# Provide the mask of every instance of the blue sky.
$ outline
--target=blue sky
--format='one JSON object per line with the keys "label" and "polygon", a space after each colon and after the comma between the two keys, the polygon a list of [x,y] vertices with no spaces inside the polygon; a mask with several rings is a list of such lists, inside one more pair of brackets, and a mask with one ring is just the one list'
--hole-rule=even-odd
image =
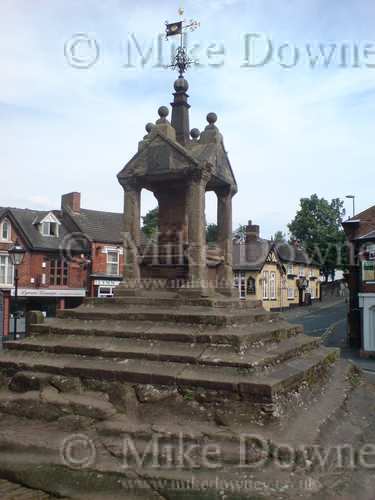
{"label": "blue sky", "polygon": [[[358,212],[374,204],[373,184],[375,157],[374,139],[375,93],[375,5],[373,1],[268,0],[190,0],[183,3],[186,19],[195,18],[201,22],[200,30],[188,35],[188,47],[199,45],[195,53],[202,66],[189,71],[191,127],[204,128],[206,112],[215,111],[240,189],[234,200],[234,225],[243,224],[249,219],[261,225],[262,236],[267,237],[285,226],[294,216],[300,198],[315,193],[326,198],[341,197],[352,193],[356,194]],[[0,54],[2,63],[0,102],[1,205],[42,209],[58,207],[61,193],[81,190],[83,207],[121,212],[123,205],[122,192],[115,175],[135,152],[147,122],[156,120],[158,106],[170,104],[174,77],[173,71],[153,67],[157,62],[156,42],[166,20],[177,20],[180,3],[171,1],[87,0],[1,0]],[[86,35],[97,44],[77,43],[75,55],[80,60],[89,59],[99,46],[99,58],[88,70],[69,65],[73,37],[78,33]],[[130,44],[135,68],[126,68],[128,40],[132,32],[143,51],[155,44],[150,60],[142,67],[134,43]],[[246,33],[258,41],[251,48],[253,67],[244,67]],[[216,210],[214,197],[207,196],[207,220],[214,223]],[[147,193],[142,197],[143,213],[156,205],[152,195]],[[212,44],[225,53],[209,59],[205,53]],[[163,51],[165,63],[171,42],[163,42]],[[333,57],[326,68],[320,51]],[[318,57],[318,61],[312,69],[311,58]],[[269,62],[259,65],[268,53]],[[346,209],[351,210],[350,200],[346,200]],[[68,60],[63,48],[68,46]],[[348,59],[342,64],[343,52]]]}

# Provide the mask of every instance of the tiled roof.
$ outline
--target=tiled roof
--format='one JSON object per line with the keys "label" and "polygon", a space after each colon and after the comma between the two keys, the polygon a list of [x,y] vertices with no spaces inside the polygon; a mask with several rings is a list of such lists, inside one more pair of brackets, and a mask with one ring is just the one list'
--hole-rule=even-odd
{"label": "tiled roof", "polygon": [[260,271],[263,267],[269,253],[272,248],[274,249],[279,258],[282,263],[292,263],[309,265],[312,263],[307,253],[302,249],[286,243],[275,243],[275,242],[259,238],[259,239],[246,243],[233,243],[233,266],[234,270],[239,270]]}
{"label": "tiled roof", "polygon": [[258,239],[248,243],[233,243],[233,266],[234,270],[242,270],[257,271],[261,270],[270,251],[272,246],[270,241],[262,239]]}
{"label": "tiled roof", "polygon": [[308,265],[312,263],[311,260],[306,251],[301,248],[295,246],[287,243],[276,243],[276,248],[281,261],[283,262],[290,263],[304,264]]}
{"label": "tiled roof", "polygon": [[124,217],[122,213],[105,212],[85,209],[81,209],[79,213],[68,212],[70,216],[79,228],[81,232],[85,234],[90,240],[98,242],[110,242],[116,244],[121,244],[123,240],[123,235]]}
{"label": "tiled roof", "polygon": [[53,236],[45,236],[41,234],[35,221],[41,220],[48,212],[27,209],[11,208],[6,208],[0,213],[0,217],[8,213],[10,219],[13,220],[24,235],[29,245],[35,250],[47,250],[56,251],[68,248],[78,251],[84,251],[82,244],[78,244],[70,240],[69,235],[70,234],[58,216],[58,212],[53,211],[54,215],[58,218],[61,223],[59,227],[59,233],[57,237]]}

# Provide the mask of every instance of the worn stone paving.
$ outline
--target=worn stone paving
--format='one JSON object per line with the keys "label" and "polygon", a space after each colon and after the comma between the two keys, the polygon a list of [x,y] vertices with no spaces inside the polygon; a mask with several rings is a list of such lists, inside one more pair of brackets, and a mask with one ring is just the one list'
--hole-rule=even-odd
{"label": "worn stone paving", "polygon": [[0,498],[3,500],[50,500],[55,497],[53,497],[43,492],[35,490],[29,489],[6,480],[0,480]]}

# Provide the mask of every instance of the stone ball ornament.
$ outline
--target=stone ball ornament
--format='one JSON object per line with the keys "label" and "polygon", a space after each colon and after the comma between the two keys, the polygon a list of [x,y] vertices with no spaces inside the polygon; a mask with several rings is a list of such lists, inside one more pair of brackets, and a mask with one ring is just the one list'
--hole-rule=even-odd
{"label": "stone ball ornament", "polygon": [[158,108],[158,113],[160,117],[161,118],[166,118],[169,114],[169,110],[166,106],[162,106]]}
{"label": "stone ball ornament", "polygon": [[200,134],[200,133],[199,129],[195,128],[193,128],[190,132],[190,134],[193,140],[194,138],[195,140],[199,138]]}
{"label": "stone ball ornament", "polygon": [[206,118],[208,123],[211,125],[215,124],[218,118],[216,113],[212,112],[211,112],[209,113],[208,113]]}
{"label": "stone ball ornament", "polygon": [[147,133],[150,133],[152,130],[154,126],[154,124],[150,122],[146,124],[145,129]]}
{"label": "stone ball ornament", "polygon": [[174,83],[174,88],[176,92],[183,91],[187,91],[189,87],[188,81],[184,78],[178,78]]}

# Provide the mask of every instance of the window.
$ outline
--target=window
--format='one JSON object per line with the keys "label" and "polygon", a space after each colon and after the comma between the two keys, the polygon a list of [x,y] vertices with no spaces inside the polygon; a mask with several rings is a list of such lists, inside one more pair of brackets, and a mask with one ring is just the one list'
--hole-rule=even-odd
{"label": "window", "polygon": [[57,237],[58,235],[58,224],[54,222],[43,222],[42,225],[42,234],[45,236],[53,236]]}
{"label": "window", "polygon": [[289,275],[293,275],[293,263],[292,265],[291,263],[287,265],[287,274]]}
{"label": "window", "polygon": [[269,275],[268,271],[264,271],[263,274],[263,299],[267,300],[269,297]]}
{"label": "window", "polygon": [[271,300],[275,300],[276,298],[276,274],[275,272],[271,272],[270,275],[269,288],[270,298]]}
{"label": "window", "polygon": [[50,285],[57,286],[67,286],[68,282],[68,265],[67,261],[60,259],[52,259],[50,262]]}
{"label": "window", "polygon": [[288,287],[287,294],[287,296],[289,300],[293,300],[294,298],[294,288],[292,287]]}
{"label": "window", "polygon": [[0,284],[3,285],[12,285],[13,283],[13,267],[11,263],[10,259],[8,255],[0,255]]}
{"label": "window", "polygon": [[240,295],[240,299],[246,299],[246,279],[245,274],[244,272],[240,272],[239,275],[239,285]]}
{"label": "window", "polygon": [[108,251],[107,254],[107,274],[110,275],[119,275],[119,252],[115,251]]}
{"label": "window", "polygon": [[304,265],[300,265],[299,274],[300,277],[304,277],[305,275],[305,269]]}
{"label": "window", "polygon": [[365,282],[374,282],[375,280],[375,261],[363,261],[362,264],[362,280]]}
{"label": "window", "polygon": [[111,297],[113,297],[113,293],[114,287],[100,286],[98,288],[98,295],[96,295],[100,298]]}
{"label": "window", "polygon": [[251,295],[256,293],[256,283],[254,278],[250,277],[249,277],[247,281],[247,294]]}
{"label": "window", "polygon": [[10,223],[6,220],[4,220],[1,225],[1,239],[5,241],[10,241],[11,232],[11,228]]}

